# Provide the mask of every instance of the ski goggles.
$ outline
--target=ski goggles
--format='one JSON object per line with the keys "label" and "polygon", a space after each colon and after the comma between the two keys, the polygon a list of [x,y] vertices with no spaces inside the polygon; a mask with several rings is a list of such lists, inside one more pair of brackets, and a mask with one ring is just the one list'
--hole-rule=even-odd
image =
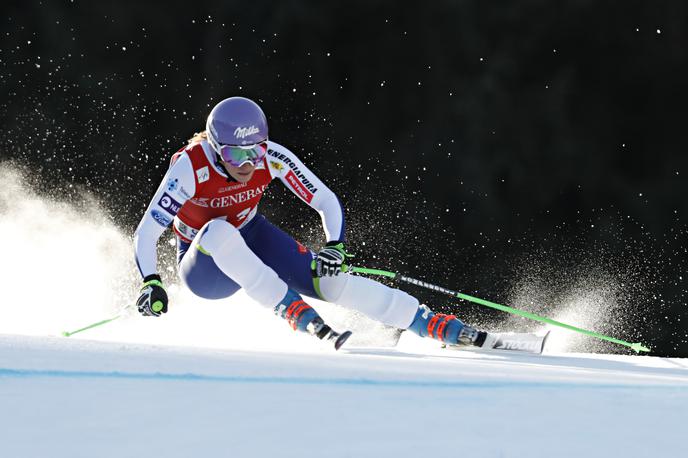
{"label": "ski goggles", "polygon": [[259,165],[266,155],[267,151],[267,142],[263,142],[258,144],[243,146],[219,145],[219,150],[218,152],[223,161],[234,167],[240,167],[245,163],[250,163],[255,166]]}

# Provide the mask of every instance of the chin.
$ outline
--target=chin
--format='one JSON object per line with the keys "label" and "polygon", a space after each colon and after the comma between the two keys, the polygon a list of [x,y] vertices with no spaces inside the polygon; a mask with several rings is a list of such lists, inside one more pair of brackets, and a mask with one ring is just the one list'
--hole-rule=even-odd
{"label": "chin", "polygon": [[233,177],[238,181],[242,183],[244,183],[249,182],[253,175],[253,172],[249,173],[251,174],[246,175],[234,174]]}

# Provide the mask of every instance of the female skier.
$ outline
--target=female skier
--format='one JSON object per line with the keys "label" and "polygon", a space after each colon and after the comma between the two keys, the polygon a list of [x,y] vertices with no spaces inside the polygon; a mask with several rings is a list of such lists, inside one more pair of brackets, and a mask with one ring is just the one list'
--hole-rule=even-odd
{"label": "female skier", "polygon": [[[261,108],[251,100],[240,97],[232,97],[217,103],[208,116],[205,131],[194,136],[185,147],[172,156],[170,167],[137,228],[134,241],[137,265],[143,278],[143,285],[137,303],[140,314],[157,317],[168,311],[168,298],[157,270],[156,242],[168,226],[172,225],[177,238],[179,275],[184,284],[195,294],[206,299],[221,299],[231,296],[241,288],[256,302],[273,310],[295,329],[332,342],[337,350],[352,332],[338,333],[328,326],[302,296],[314,297],[359,311],[385,324],[439,340],[449,345],[471,345],[492,348],[498,341],[497,335],[476,330],[451,315],[435,313],[409,294],[369,279],[341,272],[349,256],[345,247],[345,220],[342,206],[337,198],[289,149],[268,139],[267,120]],[[258,212],[258,204],[266,187],[275,178],[321,215],[327,243],[318,253],[312,252],[270,222]]]}

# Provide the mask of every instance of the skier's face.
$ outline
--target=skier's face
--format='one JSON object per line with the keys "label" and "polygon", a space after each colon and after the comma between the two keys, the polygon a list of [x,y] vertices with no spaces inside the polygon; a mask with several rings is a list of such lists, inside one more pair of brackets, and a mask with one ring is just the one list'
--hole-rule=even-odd
{"label": "skier's face", "polygon": [[254,173],[256,168],[252,163],[248,162],[245,163],[239,167],[235,167],[224,161],[223,164],[231,176],[236,180],[241,183],[245,183],[249,181],[252,177]]}

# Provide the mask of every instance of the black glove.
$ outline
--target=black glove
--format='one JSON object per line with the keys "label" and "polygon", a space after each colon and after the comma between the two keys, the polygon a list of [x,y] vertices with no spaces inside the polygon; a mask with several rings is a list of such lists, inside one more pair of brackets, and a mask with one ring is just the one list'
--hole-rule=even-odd
{"label": "black glove", "polygon": [[149,275],[144,278],[144,283],[141,289],[141,294],[137,301],[138,310],[142,315],[159,317],[163,313],[167,313],[168,298],[165,290],[162,284],[160,276],[156,274]]}
{"label": "black glove", "polygon": [[328,242],[324,248],[320,250],[315,260],[314,272],[317,277],[328,276],[336,276],[342,271],[342,267],[348,259],[353,257],[353,255],[347,253],[343,242],[335,241]]}

